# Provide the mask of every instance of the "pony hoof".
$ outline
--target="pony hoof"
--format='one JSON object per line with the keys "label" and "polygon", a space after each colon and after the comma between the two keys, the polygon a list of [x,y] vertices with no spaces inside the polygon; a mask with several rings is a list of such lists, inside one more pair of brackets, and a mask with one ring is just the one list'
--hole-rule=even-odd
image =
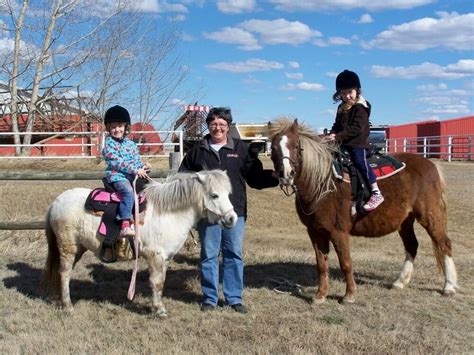
{"label": "pony hoof", "polygon": [[167,318],[168,316],[166,309],[158,308],[154,308],[153,311],[153,313],[156,317],[161,318]]}
{"label": "pony hoof", "polygon": [[401,282],[397,281],[392,284],[392,288],[399,289],[404,289],[405,285]]}
{"label": "pony hoof", "polygon": [[454,289],[451,290],[451,289],[447,290],[444,290],[443,292],[443,296],[448,297],[453,297],[456,293]]}
{"label": "pony hoof", "polygon": [[351,304],[355,303],[355,298],[353,297],[344,297],[339,300],[340,305],[341,304]]}
{"label": "pony hoof", "polygon": [[323,304],[325,302],[326,298],[326,297],[321,296],[317,296],[313,299],[313,303],[316,304]]}
{"label": "pony hoof", "polygon": [[70,314],[74,313],[74,309],[73,306],[69,306],[65,307],[62,307],[63,311],[68,314]]}

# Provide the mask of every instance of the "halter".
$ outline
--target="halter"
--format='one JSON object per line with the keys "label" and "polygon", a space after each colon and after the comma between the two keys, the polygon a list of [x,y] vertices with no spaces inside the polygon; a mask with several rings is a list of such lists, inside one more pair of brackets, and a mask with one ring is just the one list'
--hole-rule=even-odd
{"label": "halter", "polygon": [[[284,193],[288,197],[295,194],[296,200],[303,214],[308,216],[312,214],[312,212],[308,213],[304,210],[301,202],[301,198],[297,186],[293,183],[288,186],[280,184],[280,188]],[[302,155],[303,147],[302,149],[299,140],[296,148],[297,152],[297,161],[293,160],[290,156],[283,156],[280,160],[280,170],[283,165],[283,161],[286,159],[293,164],[293,168],[289,175],[293,178],[296,174],[296,169],[301,163],[302,159]]]}
{"label": "halter", "polygon": [[[296,148],[297,152],[297,159],[296,161],[291,158],[292,157],[287,156],[283,156],[280,160],[279,165],[280,165],[280,169],[281,171],[283,166],[283,162],[286,158],[293,166],[293,168],[290,173],[291,179],[292,177],[293,179],[296,174],[296,169],[301,163],[302,157],[301,153],[303,150],[300,145],[300,144],[299,140]],[[286,196],[290,196],[295,193],[297,193],[297,189],[294,183],[289,186],[285,186],[281,184],[280,185],[280,189],[284,192]],[[290,191],[290,187],[291,189],[293,191]]]}

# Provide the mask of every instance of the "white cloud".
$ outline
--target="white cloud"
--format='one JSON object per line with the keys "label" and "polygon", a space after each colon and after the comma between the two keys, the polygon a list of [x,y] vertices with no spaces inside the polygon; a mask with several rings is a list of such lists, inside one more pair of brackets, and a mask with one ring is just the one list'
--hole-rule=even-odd
{"label": "white cloud", "polygon": [[375,38],[368,43],[368,47],[375,47],[384,49],[418,51],[439,47],[443,48],[461,50],[472,50],[473,46],[473,33],[474,13],[460,15],[455,12],[451,13],[440,12],[440,19],[430,18],[422,18],[414,21],[391,27],[390,29],[377,34]]}
{"label": "white cloud", "polygon": [[328,39],[328,43],[332,45],[350,45],[351,43],[352,42],[348,39],[343,37],[331,37]]}
{"label": "white cloud", "polygon": [[325,75],[332,78],[336,78],[339,73],[337,72],[326,72]]}
{"label": "white cloud", "polygon": [[130,4],[133,9],[144,12],[158,12],[159,10],[159,6],[156,0],[141,0],[139,1],[130,1]]}
{"label": "white cloud", "polygon": [[276,20],[258,20],[254,19],[242,22],[235,27],[226,27],[219,31],[202,34],[207,38],[223,43],[238,44],[238,48],[244,50],[257,50],[261,49],[263,44],[272,45],[285,44],[298,45],[310,41],[311,39],[323,35],[318,31],[312,30],[309,26],[298,21],[291,22],[281,18]]}
{"label": "white cloud", "polygon": [[177,13],[179,14],[188,13],[187,7],[181,3],[170,3],[166,0],[123,0],[119,1],[115,0],[85,0],[80,3],[80,8],[84,15],[88,17],[92,16],[103,17],[107,17],[120,9],[126,11],[134,11],[146,13]]}
{"label": "white cloud", "polygon": [[328,45],[328,43],[322,39],[319,39],[319,38],[312,41],[312,45],[313,44],[320,47],[327,47]]}
{"label": "white cloud", "polygon": [[272,61],[268,61],[260,59],[249,59],[249,60],[238,62],[222,62],[211,64],[206,65],[206,68],[237,73],[261,72],[262,71],[278,70],[283,68],[285,66],[278,62]]}
{"label": "white cloud", "polygon": [[235,44],[239,45],[238,48],[244,50],[248,50],[248,51],[261,49],[261,47],[253,34],[249,32],[239,28],[231,27],[226,27],[220,31],[209,33],[203,33],[204,37],[223,43]]}
{"label": "white cloud", "polygon": [[184,100],[176,98],[174,98],[169,101],[171,105],[175,106],[184,105],[187,103]]}
{"label": "white cloud", "polygon": [[285,72],[285,76],[290,79],[295,79],[299,80],[303,79],[303,73],[291,73]]}
{"label": "white cloud", "polygon": [[293,90],[314,91],[321,91],[326,90],[324,86],[318,83],[301,82],[296,84],[292,83],[288,83],[280,88],[283,90]]}
{"label": "white cloud", "polygon": [[256,7],[256,0],[217,0],[217,6],[220,11],[224,13],[236,14],[253,11]]}
{"label": "white cloud", "polygon": [[259,33],[261,42],[272,45],[281,44],[286,44],[297,45],[310,41],[313,37],[317,37],[323,35],[318,31],[313,30],[305,24],[298,21],[288,21],[282,18],[274,20],[258,20],[254,19],[243,22],[239,24],[239,27],[250,32]]}
{"label": "white cloud", "polygon": [[289,61],[288,64],[289,67],[294,69],[298,69],[300,66],[300,64],[298,62],[294,61]]}
{"label": "white cloud", "polygon": [[462,89],[449,89],[445,83],[440,83],[438,84],[432,84],[420,85],[415,88],[418,92],[417,97],[413,100],[419,107],[423,107],[422,114],[427,117],[431,117],[439,115],[450,115],[457,116],[471,113],[469,97],[474,95],[472,92]]}
{"label": "white cloud", "polygon": [[362,15],[361,16],[358,21],[359,24],[365,24],[374,22],[374,21],[371,15],[367,13]]}
{"label": "white cloud", "polygon": [[188,10],[186,6],[182,4],[176,3],[169,3],[166,1],[161,1],[157,2],[157,0],[141,0],[137,2],[136,3],[135,7],[136,6],[141,3],[141,6],[145,9],[149,8],[153,8],[155,4],[157,3],[157,12],[160,13],[172,12],[179,13],[188,13]]}
{"label": "white cloud", "polygon": [[197,39],[193,36],[187,33],[183,32],[181,35],[181,39],[184,41],[189,42],[196,40]]}
{"label": "white cloud", "polygon": [[434,63],[426,62],[418,65],[414,65],[406,67],[398,66],[397,67],[381,66],[375,65],[371,67],[371,72],[375,77],[382,78],[413,79],[422,78],[439,79],[454,80],[474,75],[474,60],[468,59],[463,59],[454,64],[450,64],[444,67]]}
{"label": "white cloud", "polygon": [[253,77],[250,76],[241,80],[242,83],[250,85],[260,84],[263,83],[259,80]]}
{"label": "white cloud", "polygon": [[391,1],[383,0],[340,0],[336,1],[332,0],[306,0],[302,1],[288,0],[268,0],[271,4],[275,5],[276,9],[287,11],[311,11],[347,9],[364,8],[368,10],[400,9],[409,9],[435,2],[435,0],[389,0]]}
{"label": "white cloud", "polygon": [[445,90],[448,88],[446,84],[445,83],[442,83],[438,84],[434,84],[420,85],[415,88],[419,91],[425,91],[429,92],[434,91]]}
{"label": "white cloud", "polygon": [[[14,39],[8,38],[0,38],[0,62],[6,62],[6,63],[10,62],[13,58],[12,59],[14,48]],[[27,62],[33,59],[39,50],[35,45],[31,44],[25,42],[20,40],[20,55],[19,57],[21,62]]]}
{"label": "white cloud", "polygon": [[186,20],[187,18],[186,16],[182,14],[180,14],[176,15],[168,18],[173,22],[182,22]]}
{"label": "white cloud", "polygon": [[295,101],[296,99],[296,97],[294,96],[290,96],[286,97],[286,100],[289,101]]}

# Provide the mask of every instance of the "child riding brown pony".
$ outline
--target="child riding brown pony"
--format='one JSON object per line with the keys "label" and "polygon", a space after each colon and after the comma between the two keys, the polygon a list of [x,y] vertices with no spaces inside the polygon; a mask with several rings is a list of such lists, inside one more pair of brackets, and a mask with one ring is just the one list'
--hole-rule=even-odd
{"label": "child riding brown pony", "polygon": [[332,167],[335,148],[333,144],[325,141],[309,128],[298,124],[297,120],[281,119],[269,124],[272,141],[272,159],[275,170],[279,175],[281,188],[293,189],[296,196],[296,208],[300,219],[306,227],[316,254],[317,268],[319,275],[319,285],[314,302],[321,303],[327,298],[329,288],[328,263],[329,243],[333,243],[346,283],[346,290],[341,302],[353,303],[355,299],[356,285],[354,280],[350,250],[350,236],[381,237],[397,230],[405,246],[406,256],[400,275],[392,287],[403,288],[408,285],[413,271],[413,263],[417,253],[418,244],[414,229],[415,220],[424,227],[431,238],[436,261],[446,278],[442,294],[449,295],[455,294],[457,287],[457,277],[452,255],[451,243],[446,230],[446,205],[443,194],[445,184],[442,175],[436,165],[428,159],[413,154],[403,153],[393,155],[396,159],[406,164],[405,169],[395,175],[380,181],[379,185],[385,197],[385,202],[375,210],[365,215],[351,216],[351,185],[335,178]]}

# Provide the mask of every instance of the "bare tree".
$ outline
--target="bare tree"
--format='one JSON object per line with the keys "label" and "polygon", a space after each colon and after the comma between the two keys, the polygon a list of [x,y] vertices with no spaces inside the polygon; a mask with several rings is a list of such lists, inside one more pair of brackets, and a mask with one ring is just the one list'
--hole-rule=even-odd
{"label": "bare tree", "polygon": [[[2,65],[2,75],[7,78],[11,98],[10,109],[13,132],[20,133],[19,117],[23,111],[19,106],[20,101],[27,102],[25,133],[22,140],[19,134],[14,135],[14,144],[24,144],[21,150],[16,148],[16,154],[29,154],[34,131],[39,117],[44,121],[58,119],[50,116],[53,112],[50,103],[59,101],[71,87],[82,87],[76,99],[84,103],[89,110],[101,115],[109,105],[116,103],[127,105],[143,124],[160,120],[160,128],[166,124],[162,114],[172,108],[172,96],[177,94],[188,74],[187,67],[181,63],[177,48],[179,36],[174,24],[155,21],[132,9],[129,0],[120,0],[102,16],[85,16],[83,11],[86,4],[95,4],[86,0],[56,0],[38,3],[23,0],[20,10],[12,0],[4,0],[1,4],[7,8],[11,18],[11,32],[15,34],[15,43],[11,61]],[[82,91],[87,92],[88,100],[83,100]]]}
{"label": "bare tree", "polygon": [[[21,9],[18,17],[15,21],[14,11],[9,12],[15,28],[15,37],[12,68],[11,77],[9,83],[11,97],[10,110],[10,114],[12,126],[12,131],[15,133],[19,133],[18,118],[18,93],[17,80],[19,73],[20,38],[26,11],[27,9],[29,0],[23,0]],[[18,134],[14,134],[14,138],[15,150],[16,155],[20,155],[21,151],[19,144],[21,143],[20,137]],[[10,5],[9,9],[13,9]]]}
{"label": "bare tree", "polygon": [[164,116],[164,112],[168,111],[174,105],[171,100],[172,96],[177,94],[177,91],[187,77],[189,72],[187,66],[183,65],[176,50],[179,38],[179,34],[173,26],[166,31],[161,32],[157,38],[151,35],[154,31],[145,31],[145,35],[142,42],[147,43],[138,54],[136,60],[137,77],[139,82],[139,96],[138,98],[140,123],[145,124],[160,120],[160,125],[159,129],[166,125],[168,120]]}

